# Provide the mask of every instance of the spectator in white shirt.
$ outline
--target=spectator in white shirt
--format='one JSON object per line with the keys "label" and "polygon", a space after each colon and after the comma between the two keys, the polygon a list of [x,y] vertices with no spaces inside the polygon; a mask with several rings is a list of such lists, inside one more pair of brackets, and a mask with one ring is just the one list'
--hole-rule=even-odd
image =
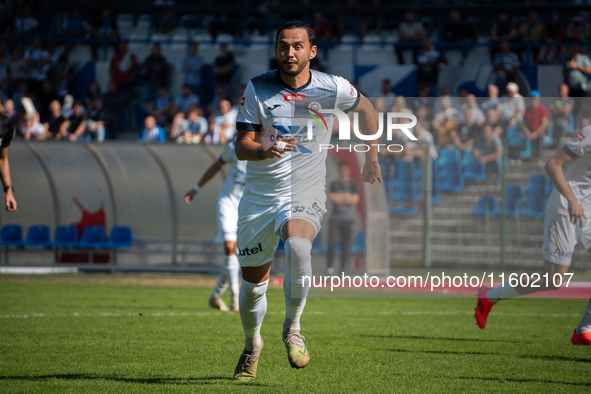
{"label": "spectator in white shirt", "polygon": [[415,65],[417,62],[418,52],[420,48],[424,33],[424,28],[421,22],[416,21],[415,14],[411,11],[407,11],[405,14],[405,21],[400,24],[398,30],[398,42],[395,46],[398,64],[404,64],[404,52],[410,49],[412,52],[412,61]]}

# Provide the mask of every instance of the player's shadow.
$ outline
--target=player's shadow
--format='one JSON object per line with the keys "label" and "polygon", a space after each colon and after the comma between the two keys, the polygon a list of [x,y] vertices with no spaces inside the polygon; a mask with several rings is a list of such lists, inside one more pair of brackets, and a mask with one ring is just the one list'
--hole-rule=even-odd
{"label": "player's shadow", "polygon": [[539,383],[557,385],[584,386],[591,386],[591,383],[585,382],[572,382],[558,381],[535,379],[530,379],[508,378],[482,377],[477,377],[455,376],[449,378],[457,379],[472,380],[495,381],[503,383],[509,382],[516,383]]}
{"label": "player's shadow", "polygon": [[[49,379],[70,380],[102,380],[129,383],[154,384],[200,385],[209,385],[214,384],[218,385],[224,382],[232,384],[243,384],[234,381],[233,377],[223,376],[191,377],[182,378],[180,377],[164,377],[142,378],[123,377],[110,375],[74,374],[56,374],[52,375],[24,376],[0,376],[0,382],[4,380],[14,380],[37,381]],[[270,387],[274,385],[264,384],[259,382],[253,382],[248,385]]]}
{"label": "player's shadow", "polygon": [[466,342],[476,342],[499,343],[509,343],[530,344],[534,342],[530,342],[507,340],[496,340],[473,338],[461,338],[439,337],[420,336],[410,335],[359,335],[362,337],[370,338],[393,339],[409,339],[432,340],[457,341]]}
{"label": "player's shadow", "polygon": [[490,352],[468,351],[459,351],[437,350],[419,350],[397,349],[384,349],[393,352],[419,353],[430,354],[460,355],[468,355],[507,356],[526,359],[532,359],[554,361],[567,361],[574,362],[591,363],[591,358],[582,358],[562,356],[539,355],[521,354],[514,354]]}

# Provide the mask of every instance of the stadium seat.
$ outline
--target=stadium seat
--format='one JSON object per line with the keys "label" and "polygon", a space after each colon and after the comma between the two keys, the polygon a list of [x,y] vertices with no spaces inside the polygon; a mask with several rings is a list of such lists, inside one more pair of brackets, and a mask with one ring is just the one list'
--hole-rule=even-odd
{"label": "stadium seat", "polygon": [[527,189],[528,196],[531,195],[542,195],[542,196],[546,194],[547,186],[547,182],[549,182],[549,178],[544,174],[533,174],[530,178],[529,183]]}
{"label": "stadium seat", "polygon": [[545,146],[549,146],[553,144],[553,126],[548,126],[547,129],[547,134],[543,141],[543,145]]}
{"label": "stadium seat", "polygon": [[104,227],[100,226],[88,226],[84,228],[81,238],[79,242],[75,246],[76,248],[83,249],[94,249],[98,248],[105,243],[105,231]]}
{"label": "stadium seat", "polygon": [[284,243],[282,239],[279,239],[279,243],[277,248],[276,251],[277,252],[284,252],[285,248]]}
{"label": "stadium seat", "polygon": [[482,164],[476,160],[471,160],[466,166],[464,172],[464,178],[470,180],[485,181],[487,176],[486,166]]}
{"label": "stadium seat", "polygon": [[464,179],[463,175],[460,171],[458,162],[448,161],[444,163],[439,172],[439,176],[441,180],[440,187],[442,191],[450,191],[459,192],[464,189]]}
{"label": "stadium seat", "polygon": [[108,240],[99,247],[109,249],[130,248],[133,244],[132,230],[128,227],[119,226],[117,227],[113,227]]}
{"label": "stadium seat", "polygon": [[513,127],[508,130],[506,140],[508,145],[511,145],[515,147],[523,147],[525,144],[525,149],[521,150],[520,154],[520,158],[526,159],[531,157],[532,151],[531,143],[530,139],[524,136],[522,137],[518,137],[517,134],[521,130],[521,126],[518,125]]}
{"label": "stadium seat", "polygon": [[361,49],[367,51],[375,50],[379,50],[381,47],[381,39],[379,36],[371,34],[367,34],[369,35],[364,36],[362,40],[362,42]]}
{"label": "stadium seat", "polygon": [[545,214],[545,208],[546,200],[543,195],[531,194],[527,198],[524,204],[523,216],[529,217],[544,218]]}
{"label": "stadium seat", "polygon": [[56,248],[69,248],[74,247],[78,241],[78,231],[76,226],[66,225],[57,227],[54,239],[51,245]]}
{"label": "stadium seat", "polygon": [[436,168],[440,168],[445,164],[449,162],[456,162],[456,163],[460,161],[460,153],[461,153],[458,149],[452,148],[442,148],[440,152],[439,153],[439,157],[435,162],[436,164]]}
{"label": "stadium seat", "polygon": [[492,196],[484,196],[479,199],[476,209],[471,213],[474,215],[478,215],[485,216],[488,209],[488,216],[495,216],[500,214],[498,207],[498,202],[496,198]]}
{"label": "stadium seat", "polygon": [[31,247],[51,247],[52,245],[50,237],[50,230],[48,226],[44,225],[34,225],[29,228],[25,242],[23,242],[22,246]]}
{"label": "stadium seat", "polygon": [[351,252],[356,253],[364,253],[365,251],[365,235],[364,231],[360,231],[357,235],[355,239],[355,241],[351,249]]}
{"label": "stadium seat", "polygon": [[22,236],[23,231],[21,225],[6,225],[1,227],[0,234],[0,246],[9,247],[18,247],[22,246],[23,241]]}
{"label": "stadium seat", "polygon": [[514,217],[520,214],[522,206],[523,201],[521,187],[517,185],[510,185],[506,187],[505,195],[506,203],[505,210],[505,215],[510,217]]}
{"label": "stadium seat", "polygon": [[418,213],[418,209],[414,206],[409,208],[401,206],[395,206],[397,207],[390,208],[389,211],[390,214],[400,214],[412,216],[417,214]]}
{"label": "stadium seat", "polygon": [[319,232],[315,238],[312,244],[312,252],[326,252],[328,248],[327,246],[323,245],[323,237],[322,232]]}

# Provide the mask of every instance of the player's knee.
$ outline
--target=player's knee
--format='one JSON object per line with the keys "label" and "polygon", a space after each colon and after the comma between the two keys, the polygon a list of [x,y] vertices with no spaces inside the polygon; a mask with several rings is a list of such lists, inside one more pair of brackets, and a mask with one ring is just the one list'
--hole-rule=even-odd
{"label": "player's knee", "polygon": [[227,241],[225,242],[224,243],[224,253],[228,256],[235,254],[236,246],[236,241]]}
{"label": "player's knee", "polygon": [[267,290],[268,284],[268,280],[261,283],[253,283],[242,280],[241,294],[245,301],[251,303],[255,302],[259,299],[264,296]]}

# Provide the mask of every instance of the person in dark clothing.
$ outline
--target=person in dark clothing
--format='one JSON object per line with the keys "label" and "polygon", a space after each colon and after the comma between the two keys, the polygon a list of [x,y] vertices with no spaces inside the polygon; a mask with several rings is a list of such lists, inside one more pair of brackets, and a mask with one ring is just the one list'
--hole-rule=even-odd
{"label": "person in dark clothing", "polygon": [[117,139],[117,129],[125,108],[125,96],[118,88],[117,84],[113,80],[109,82],[108,90],[103,97],[103,105],[107,114],[107,128],[111,139]]}
{"label": "person in dark clothing", "polygon": [[419,85],[428,85],[431,90],[431,95],[434,95],[437,90],[439,72],[441,72],[446,63],[445,57],[441,55],[441,53],[434,49],[431,40],[428,38],[423,39],[422,49],[417,60],[417,81]]}
{"label": "person in dark clothing", "polygon": [[9,212],[15,212],[17,208],[17,204],[14,195],[14,190],[11,179],[8,155],[8,147],[13,139],[14,138],[15,130],[8,117],[0,113],[0,180],[2,183],[5,194],[5,209]]}
{"label": "person in dark clothing", "polygon": [[51,102],[49,109],[50,115],[44,124],[46,129],[51,135],[55,140],[63,139],[67,138],[68,126],[68,122],[61,114],[61,104],[56,100]]}
{"label": "person in dark clothing", "polygon": [[144,61],[142,66],[145,71],[145,80],[147,87],[148,85],[149,92],[147,100],[151,101],[155,99],[157,95],[158,88],[162,86],[168,86],[168,64],[165,58],[161,53],[160,45],[156,43],[152,45],[151,53]]}
{"label": "person in dark clothing", "polygon": [[234,71],[234,63],[235,65],[234,55],[228,51],[226,42],[220,45],[220,54],[215,60],[212,69],[216,79],[216,84],[228,85],[232,78]]}
{"label": "person in dark clothing", "polygon": [[42,122],[46,122],[50,116],[49,108],[52,101],[59,100],[59,97],[55,91],[53,87],[53,83],[49,80],[45,80],[42,85],[41,91],[36,95],[36,100],[41,123]]}
{"label": "person in dark clothing", "polygon": [[328,196],[328,200],[332,202],[334,206],[329,226],[329,242],[327,256],[327,271],[330,275],[334,273],[333,262],[336,244],[339,238],[341,239],[341,271],[345,271],[348,265],[350,257],[350,250],[354,240],[353,236],[353,232],[356,215],[356,206],[359,200],[358,186],[356,182],[352,180],[350,165],[346,162],[339,162],[339,171],[340,179],[331,184]]}
{"label": "person in dark clothing", "polygon": [[87,126],[87,116],[83,112],[83,106],[80,101],[76,100],[73,106],[74,113],[69,119],[69,128],[68,126],[69,137],[69,141],[84,140]]}

